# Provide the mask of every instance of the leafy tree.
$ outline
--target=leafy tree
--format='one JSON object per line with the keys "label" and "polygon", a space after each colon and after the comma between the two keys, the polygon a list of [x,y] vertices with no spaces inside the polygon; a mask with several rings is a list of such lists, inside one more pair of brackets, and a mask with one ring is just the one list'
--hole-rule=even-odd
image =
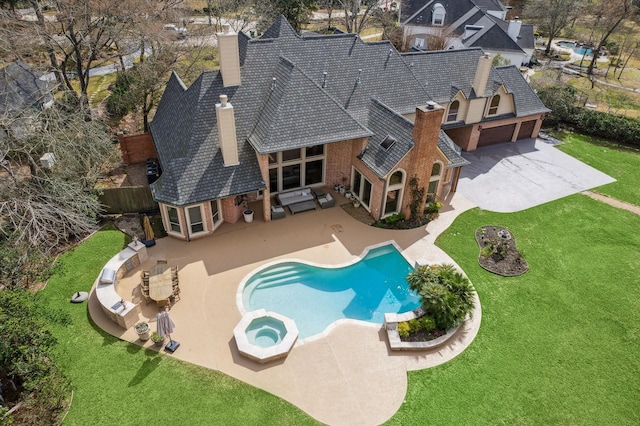
{"label": "leafy tree", "polygon": [[23,409],[16,414],[14,419],[0,419],[0,422],[15,420],[17,424],[50,425],[58,424],[64,407],[64,402],[70,393],[70,384],[52,360],[49,354],[56,343],[55,337],[46,329],[48,322],[68,323],[68,317],[51,315],[39,309],[32,295],[25,290],[14,289],[0,291],[0,372],[10,378],[22,393]]}
{"label": "leafy tree", "polygon": [[538,89],[538,95],[544,105],[552,111],[545,116],[545,124],[550,125],[555,125],[568,120],[575,111],[577,100],[576,96],[577,92],[573,86],[564,84],[562,85],[554,84]]}
{"label": "leafy tree", "polygon": [[536,22],[541,30],[543,30],[548,37],[548,42],[544,53],[549,56],[551,47],[552,41],[558,37],[563,29],[578,17],[582,15],[582,9],[586,2],[585,0],[529,0],[525,5],[524,16]]}
{"label": "leafy tree", "polygon": [[503,66],[507,66],[511,64],[509,60],[498,53],[493,57],[492,61],[492,65],[495,67]]}
{"label": "leafy tree", "polygon": [[471,315],[474,307],[474,290],[469,280],[450,264],[442,265],[425,265],[416,267],[407,277],[410,288],[415,291],[421,296],[423,309],[433,318],[437,326],[447,330],[460,324],[465,319],[467,315]]}

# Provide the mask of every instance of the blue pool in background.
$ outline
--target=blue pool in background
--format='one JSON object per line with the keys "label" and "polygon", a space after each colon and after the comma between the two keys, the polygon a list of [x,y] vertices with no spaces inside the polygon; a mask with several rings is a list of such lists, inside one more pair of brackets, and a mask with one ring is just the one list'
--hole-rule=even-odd
{"label": "blue pool in background", "polygon": [[260,270],[247,280],[242,293],[243,304],[246,311],[253,311],[261,308],[284,315],[294,320],[299,330],[300,338],[306,338],[322,332],[326,328],[335,321],[346,318],[382,324],[385,312],[401,313],[413,310],[420,306],[420,297],[410,290],[405,278],[413,268],[392,244],[369,249],[365,257],[353,264],[338,268],[329,268],[314,266],[299,262],[284,262],[275,264]]}
{"label": "blue pool in background", "polygon": [[577,45],[573,42],[563,41],[561,41],[557,43],[557,44],[563,47],[569,48],[571,49],[578,54],[582,55],[591,56],[592,56],[593,52],[592,48],[587,48]]}

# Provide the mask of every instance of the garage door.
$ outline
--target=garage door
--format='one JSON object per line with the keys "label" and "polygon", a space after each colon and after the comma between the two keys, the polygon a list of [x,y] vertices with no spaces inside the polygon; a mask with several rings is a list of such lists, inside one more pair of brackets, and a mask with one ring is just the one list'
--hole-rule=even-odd
{"label": "garage door", "polygon": [[537,120],[533,120],[531,121],[527,121],[522,123],[518,133],[518,137],[517,138],[518,140],[522,139],[531,138],[531,136],[535,127],[536,121]]}
{"label": "garage door", "polygon": [[507,142],[511,141],[515,128],[516,124],[512,124],[510,125],[500,126],[492,128],[483,128],[480,135],[477,147],[481,147],[499,143]]}

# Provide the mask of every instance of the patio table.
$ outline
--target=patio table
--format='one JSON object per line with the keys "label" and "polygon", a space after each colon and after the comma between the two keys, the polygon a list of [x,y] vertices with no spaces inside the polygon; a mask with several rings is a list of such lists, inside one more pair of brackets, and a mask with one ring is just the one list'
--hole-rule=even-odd
{"label": "patio table", "polygon": [[172,283],[172,277],[171,268],[166,264],[157,264],[150,270],[149,283],[149,297],[156,301],[168,300],[172,294],[173,290]]}

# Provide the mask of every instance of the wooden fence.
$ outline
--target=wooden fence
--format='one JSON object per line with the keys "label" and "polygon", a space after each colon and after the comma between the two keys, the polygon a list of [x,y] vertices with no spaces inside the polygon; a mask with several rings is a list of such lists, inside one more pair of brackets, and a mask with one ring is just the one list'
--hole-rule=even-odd
{"label": "wooden fence", "polygon": [[105,212],[111,214],[151,212],[160,210],[158,204],[154,201],[149,187],[141,186],[135,187],[109,188],[102,189],[102,194],[98,196],[100,201],[105,207]]}

